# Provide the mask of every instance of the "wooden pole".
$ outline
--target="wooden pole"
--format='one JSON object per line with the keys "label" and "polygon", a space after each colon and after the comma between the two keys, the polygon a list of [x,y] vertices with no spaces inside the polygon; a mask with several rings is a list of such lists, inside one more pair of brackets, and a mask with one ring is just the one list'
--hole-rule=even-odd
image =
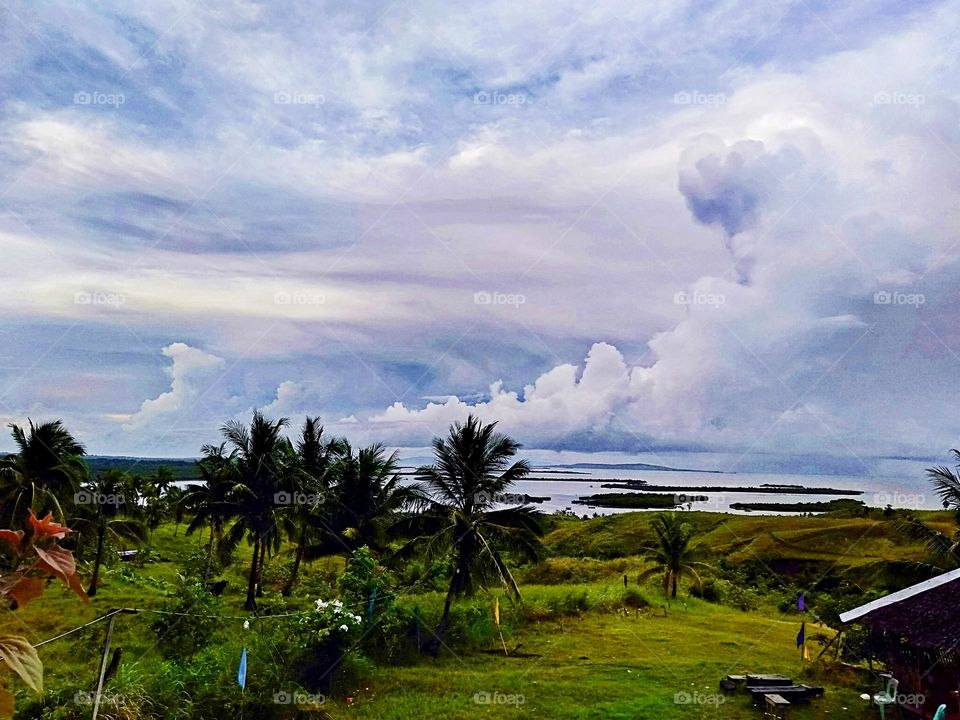
{"label": "wooden pole", "polygon": [[843,631],[842,629],[837,632],[835,636],[828,642],[817,656],[818,660],[827,651],[834,642],[838,640]]}
{"label": "wooden pole", "polygon": [[127,608],[113,609],[109,614],[109,620],[102,653],[101,665],[93,711],[92,720],[97,720],[107,666],[115,619],[118,614],[136,614],[138,610]]}
{"label": "wooden pole", "polygon": [[102,658],[92,717],[92,720],[97,720],[102,693],[109,652],[116,615],[120,611],[114,611],[109,620],[106,633],[102,654]]}

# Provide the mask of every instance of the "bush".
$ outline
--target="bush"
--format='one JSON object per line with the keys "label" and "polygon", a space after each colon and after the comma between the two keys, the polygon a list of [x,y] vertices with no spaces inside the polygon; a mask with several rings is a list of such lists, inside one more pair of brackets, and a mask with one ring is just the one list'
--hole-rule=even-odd
{"label": "bush", "polygon": [[[157,646],[166,657],[182,659],[189,657],[209,644],[220,625],[219,620],[209,617],[196,617],[219,615],[220,604],[219,599],[210,594],[201,584],[181,578],[178,588],[162,609],[165,613],[150,627],[157,636]],[[181,615],[172,613],[186,613]]]}

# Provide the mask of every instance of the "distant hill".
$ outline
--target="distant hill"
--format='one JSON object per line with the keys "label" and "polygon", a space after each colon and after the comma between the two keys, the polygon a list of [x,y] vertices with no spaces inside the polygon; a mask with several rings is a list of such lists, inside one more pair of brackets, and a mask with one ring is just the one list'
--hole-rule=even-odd
{"label": "distant hill", "polygon": [[686,472],[697,472],[723,474],[723,471],[717,470],[699,470],[684,468],[678,468],[660,465],[641,463],[625,463],[619,464],[597,463],[574,463],[566,465],[553,465],[548,467],[587,469],[624,470],[659,471]]}
{"label": "distant hill", "polygon": [[132,474],[145,475],[153,475],[160,466],[168,468],[177,481],[197,480],[199,476],[195,459],[171,458],[172,459],[105,456],[91,456],[84,457],[92,473],[96,474],[113,469],[123,470]]}

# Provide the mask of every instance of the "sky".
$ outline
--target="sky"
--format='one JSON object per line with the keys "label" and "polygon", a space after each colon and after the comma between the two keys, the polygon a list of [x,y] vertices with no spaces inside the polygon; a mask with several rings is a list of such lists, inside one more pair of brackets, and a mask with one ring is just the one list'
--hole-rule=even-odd
{"label": "sky", "polygon": [[734,457],[817,456],[864,467],[877,457],[944,457],[960,431],[953,393],[960,362],[960,143],[959,2],[670,1],[389,3],[2,1],[0,24],[0,422],[62,418],[93,454],[193,457],[232,418],[320,415],[331,434],[418,449],[472,411],[543,453],[725,453]]}

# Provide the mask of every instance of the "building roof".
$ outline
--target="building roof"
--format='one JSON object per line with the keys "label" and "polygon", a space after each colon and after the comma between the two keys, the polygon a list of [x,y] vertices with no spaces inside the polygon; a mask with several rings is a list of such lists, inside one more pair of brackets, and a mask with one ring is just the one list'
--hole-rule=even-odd
{"label": "building roof", "polygon": [[960,568],[909,587],[841,614],[840,619],[842,623],[858,622],[900,636],[916,646],[935,650],[954,650],[960,643],[960,617],[955,611],[960,593]]}

